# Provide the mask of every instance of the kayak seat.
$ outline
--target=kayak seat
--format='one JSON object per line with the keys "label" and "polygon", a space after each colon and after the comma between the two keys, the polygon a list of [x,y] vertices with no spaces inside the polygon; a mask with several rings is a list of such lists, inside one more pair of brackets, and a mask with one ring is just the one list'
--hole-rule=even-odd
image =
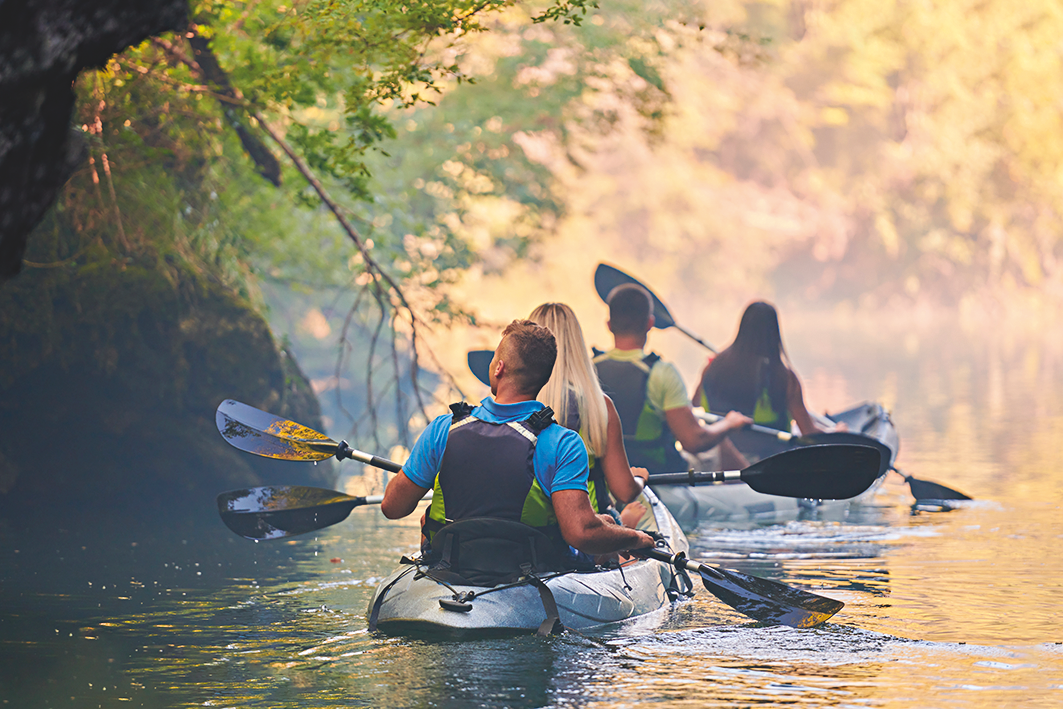
{"label": "kayak seat", "polygon": [[519,522],[495,518],[478,517],[447,523],[434,535],[431,546],[432,576],[445,582],[479,586],[491,586],[513,582],[527,575],[566,570],[572,568],[572,563],[553,540],[541,531]]}

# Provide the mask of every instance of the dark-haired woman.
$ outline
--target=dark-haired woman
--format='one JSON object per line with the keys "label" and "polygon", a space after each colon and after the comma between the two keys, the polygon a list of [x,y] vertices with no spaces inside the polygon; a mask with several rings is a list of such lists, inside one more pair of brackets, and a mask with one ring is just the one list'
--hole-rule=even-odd
{"label": "dark-haired woman", "polygon": [[734,342],[711,361],[702,372],[699,397],[695,397],[707,411],[724,412],[735,410],[753,418],[753,423],[789,432],[793,421],[803,434],[845,429],[844,425],[828,429],[817,423],[809,413],[804,401],[800,380],[791,367],[783,346],[776,308],[765,302],[753,302],[744,311]]}

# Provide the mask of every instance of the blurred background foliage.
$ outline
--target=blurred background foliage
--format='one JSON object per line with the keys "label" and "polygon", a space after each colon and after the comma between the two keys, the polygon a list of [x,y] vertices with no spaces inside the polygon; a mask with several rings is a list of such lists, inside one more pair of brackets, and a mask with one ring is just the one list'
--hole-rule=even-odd
{"label": "blurred background foliage", "polygon": [[[378,442],[407,442],[407,420],[418,430],[418,391],[442,401],[469,393],[467,374],[450,380],[468,348],[493,345],[494,327],[546,299],[579,300],[597,260],[609,261],[645,276],[669,303],[712,302],[729,328],[743,302],[762,296],[811,310],[904,314],[927,308],[969,316],[1012,307],[1052,314],[1063,301],[1060,182],[1063,177],[1063,6],[1046,0],[928,3],[801,0],[573,3],[333,1],[194,1],[189,33],[146,42],[79,80],[78,128],[89,138],[91,160],[72,180],[29,244],[28,269],[89,269],[94,262],[145,259],[194,269],[251,298],[290,344],[319,394],[333,435],[372,430]],[[407,372],[413,360],[441,375],[415,381]],[[332,205],[300,175],[292,155],[317,179]],[[373,407],[384,398],[395,403],[384,425]],[[422,350],[408,339],[420,322]],[[378,290],[385,273],[396,286]]]}

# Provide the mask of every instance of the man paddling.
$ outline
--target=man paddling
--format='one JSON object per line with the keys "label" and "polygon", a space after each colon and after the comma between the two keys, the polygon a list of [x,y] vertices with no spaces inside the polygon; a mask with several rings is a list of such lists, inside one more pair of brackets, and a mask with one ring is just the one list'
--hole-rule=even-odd
{"label": "man paddling", "polygon": [[529,321],[515,320],[506,328],[490,366],[489,379],[493,397],[486,397],[477,408],[455,403],[450,414],[435,418],[418,438],[403,469],[388,483],[380,509],[391,520],[410,515],[429,488],[434,492],[422,529],[428,544],[448,523],[477,518],[491,518],[519,522],[535,528],[560,545],[561,541],[591,556],[653,546],[655,541],[644,532],[616,525],[609,516],[595,514],[589,500],[587,452],[578,434],[557,424],[536,397],[551,376],[558,349],[552,332]]}
{"label": "man paddling", "polygon": [[732,469],[743,469],[749,463],[727,438],[729,433],[751,423],[753,419],[733,410],[724,419],[709,426],[702,425],[693,414],[692,404],[678,370],[655,354],[644,352],[650,330],[654,326],[653,301],[648,292],[636,283],[619,285],[608,294],[609,318],[607,324],[614,337],[614,348],[594,358],[603,391],[613,399],[621,419],[625,445],[631,465],[647,468],[653,473],[685,471],[689,466],[675,447],[677,439],[687,453],[697,454],[719,446],[722,465]]}

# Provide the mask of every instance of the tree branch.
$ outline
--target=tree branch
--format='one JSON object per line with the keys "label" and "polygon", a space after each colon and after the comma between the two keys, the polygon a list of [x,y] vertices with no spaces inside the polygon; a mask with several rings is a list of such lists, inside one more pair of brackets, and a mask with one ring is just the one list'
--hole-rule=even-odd
{"label": "tree branch", "polygon": [[238,136],[245,150],[255,164],[258,173],[277,187],[281,184],[280,165],[275,156],[261,140],[251,132],[233,105],[243,103],[243,96],[232,84],[228,75],[221,66],[212,50],[208,39],[199,34],[197,27],[194,23],[190,25],[186,36],[193,51],[193,58],[188,57],[170,42],[159,37],[153,41],[200,76],[209,84],[215,87],[226,118]]}

